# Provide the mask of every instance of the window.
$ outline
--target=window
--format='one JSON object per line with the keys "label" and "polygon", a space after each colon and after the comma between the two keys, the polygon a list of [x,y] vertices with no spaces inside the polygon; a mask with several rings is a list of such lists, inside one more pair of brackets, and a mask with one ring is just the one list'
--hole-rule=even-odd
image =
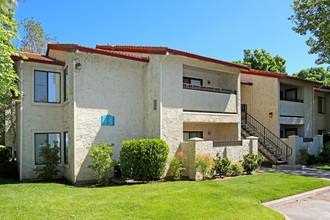
{"label": "window", "polygon": [[198,86],[202,86],[203,82],[202,84],[202,79],[198,79],[186,77],[183,77],[183,83],[194,85]]}
{"label": "window", "polygon": [[325,114],[326,112],[326,101],[325,97],[318,97],[318,113],[321,114]]}
{"label": "window", "polygon": [[[39,157],[40,149],[48,144],[50,144],[53,148],[54,146],[54,142],[57,142],[57,145],[59,149],[61,148],[60,137],[60,133],[36,133],[35,136],[35,164],[38,165],[43,164],[41,163],[42,159],[42,158]],[[61,159],[61,153],[59,150],[59,155]],[[60,164],[60,161],[59,162]]]}
{"label": "window", "polygon": [[68,164],[68,132],[64,132],[64,164]]}
{"label": "window", "polygon": [[64,100],[65,102],[68,98],[68,74],[67,67],[64,72]]}
{"label": "window", "polygon": [[183,141],[188,141],[189,139],[197,137],[198,138],[203,138],[203,132],[201,131],[184,131],[183,134]]}
{"label": "window", "polygon": [[53,103],[60,103],[60,73],[49,72],[41,71],[35,71],[34,78],[34,102]]}

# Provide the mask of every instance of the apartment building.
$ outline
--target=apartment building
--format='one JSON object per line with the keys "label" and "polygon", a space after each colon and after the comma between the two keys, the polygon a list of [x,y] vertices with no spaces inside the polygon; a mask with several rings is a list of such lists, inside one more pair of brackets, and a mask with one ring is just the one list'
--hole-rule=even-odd
{"label": "apartment building", "polygon": [[198,137],[216,142],[226,141],[226,143],[241,141],[241,129],[240,72],[249,70],[248,67],[172,49],[164,47],[146,47],[98,45],[94,49],[73,44],[49,44],[46,56],[25,53],[28,59],[24,60],[19,56],[13,57],[20,80],[19,87],[23,94],[22,100],[17,109],[17,134],[16,147],[20,178],[22,180],[37,178],[33,170],[40,163],[39,154],[41,147],[48,143],[59,142],[61,160],[59,164],[60,174],[73,183],[95,179],[92,172],[87,166],[91,163],[86,147],[93,142],[99,142],[103,140],[108,143],[114,143],[114,159],[118,160],[122,140],[152,138],[160,138],[166,141],[170,148],[170,156],[180,148],[180,143],[194,137]]}

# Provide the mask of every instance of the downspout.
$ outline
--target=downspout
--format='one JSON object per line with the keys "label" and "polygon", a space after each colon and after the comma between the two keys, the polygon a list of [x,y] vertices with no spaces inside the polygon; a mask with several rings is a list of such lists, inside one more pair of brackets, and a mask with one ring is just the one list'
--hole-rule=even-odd
{"label": "downspout", "polygon": [[76,129],[76,92],[76,67],[75,69],[76,62],[75,60],[77,56],[75,55],[79,53],[79,49],[78,51],[77,49],[73,55],[73,100],[73,138],[73,159],[73,183],[75,184],[77,179],[76,170],[76,158],[75,151]]}
{"label": "downspout", "polygon": [[23,154],[22,150],[23,152],[23,98],[22,94],[23,90],[23,70],[22,66],[24,61],[22,59],[20,66],[20,85],[21,95],[20,112],[20,153],[19,158],[20,156],[20,162],[19,166],[20,166],[19,172],[19,176],[20,182],[22,179],[22,174],[23,164],[22,162]]}
{"label": "downspout", "polygon": [[160,133],[160,139],[162,139],[162,96],[163,94],[162,89],[163,91],[162,80],[163,70],[162,65],[164,60],[168,57],[169,53],[170,52],[166,52],[165,56],[160,60],[159,65],[160,79],[159,100],[160,108],[159,106],[160,120],[160,130],[159,135]]}

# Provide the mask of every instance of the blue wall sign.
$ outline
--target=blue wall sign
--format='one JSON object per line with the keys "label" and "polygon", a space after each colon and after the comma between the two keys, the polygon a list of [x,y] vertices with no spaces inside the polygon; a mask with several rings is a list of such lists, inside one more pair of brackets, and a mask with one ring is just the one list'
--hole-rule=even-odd
{"label": "blue wall sign", "polygon": [[110,115],[103,115],[105,116],[101,116],[101,126],[115,126],[115,117]]}

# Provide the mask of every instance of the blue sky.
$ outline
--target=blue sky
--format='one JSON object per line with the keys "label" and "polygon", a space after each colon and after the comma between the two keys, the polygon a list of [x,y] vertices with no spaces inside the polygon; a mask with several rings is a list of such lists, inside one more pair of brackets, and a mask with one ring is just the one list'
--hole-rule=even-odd
{"label": "blue sky", "polygon": [[83,46],[95,47],[95,44],[127,45],[166,46],[172,48],[227,61],[243,60],[243,49],[266,49],[273,57],[277,54],[287,60],[287,71],[290,75],[303,69],[316,66],[314,62],[317,56],[308,54],[308,48],[305,43],[308,37],[299,35],[292,31],[293,24],[288,19],[293,12],[290,6],[292,0],[210,0],[206,1],[188,0],[166,1],[148,0],[102,0],[98,1],[76,0],[59,0],[55,1],[39,0],[27,0],[19,2],[16,12],[16,20],[27,17],[33,17],[42,24],[46,33],[54,37],[61,43],[76,43]]}

